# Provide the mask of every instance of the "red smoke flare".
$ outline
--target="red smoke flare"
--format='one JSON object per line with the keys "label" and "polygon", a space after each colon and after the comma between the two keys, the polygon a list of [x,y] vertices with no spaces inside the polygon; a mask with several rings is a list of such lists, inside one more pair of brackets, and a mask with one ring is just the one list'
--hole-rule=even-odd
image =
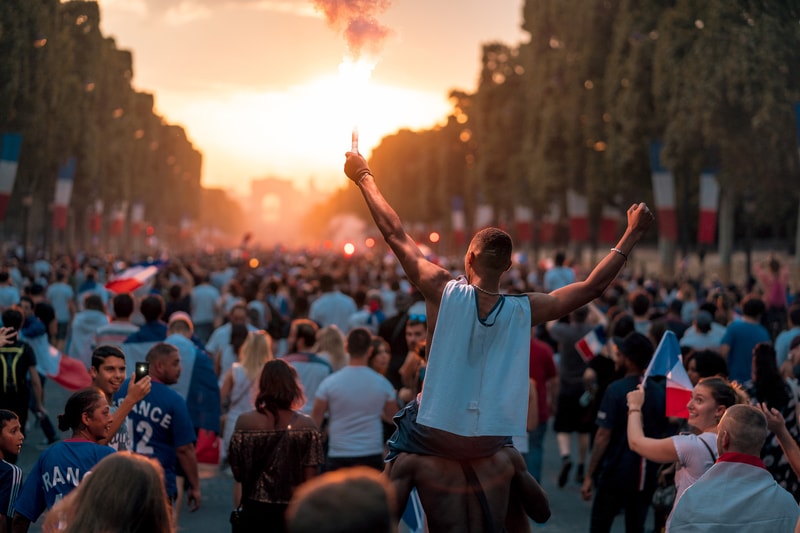
{"label": "red smoke flare", "polygon": [[344,35],[352,59],[358,60],[363,52],[373,57],[377,55],[384,40],[390,33],[389,29],[379,24],[375,16],[385,11],[390,5],[390,0],[312,0],[316,9],[323,12],[329,25],[336,31]]}

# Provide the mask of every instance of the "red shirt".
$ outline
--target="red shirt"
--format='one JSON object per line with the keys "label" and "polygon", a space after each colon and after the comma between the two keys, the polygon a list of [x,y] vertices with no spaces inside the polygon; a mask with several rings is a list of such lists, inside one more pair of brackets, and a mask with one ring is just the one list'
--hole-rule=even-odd
{"label": "red shirt", "polygon": [[536,387],[538,410],[538,417],[539,425],[549,420],[550,414],[550,406],[548,402],[547,389],[547,382],[557,376],[557,371],[555,366],[553,349],[546,343],[531,336],[530,348],[529,371],[529,377],[535,381]]}

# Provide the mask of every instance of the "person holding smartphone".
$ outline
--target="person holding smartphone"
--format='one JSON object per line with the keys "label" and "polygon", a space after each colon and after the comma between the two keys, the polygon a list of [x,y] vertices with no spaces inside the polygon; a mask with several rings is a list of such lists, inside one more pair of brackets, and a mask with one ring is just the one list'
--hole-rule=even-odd
{"label": "person holding smartphone", "polygon": [[124,352],[119,347],[108,345],[99,346],[92,352],[90,373],[93,386],[101,390],[104,394],[111,407],[112,417],[112,422],[109,432],[109,437],[102,442],[119,451],[131,449],[131,438],[125,421],[132,408],[151,391],[151,381],[146,372],[140,380],[139,375],[134,376],[133,384],[128,388],[128,392],[123,401],[116,405],[113,401],[113,396],[121,388],[126,376],[126,361]]}

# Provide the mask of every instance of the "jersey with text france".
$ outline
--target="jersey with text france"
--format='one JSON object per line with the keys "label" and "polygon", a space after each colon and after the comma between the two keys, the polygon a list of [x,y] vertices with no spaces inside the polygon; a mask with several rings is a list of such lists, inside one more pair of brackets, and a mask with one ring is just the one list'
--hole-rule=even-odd
{"label": "jersey with text france", "polygon": [[[163,383],[153,381],[150,393],[133,407],[127,418],[128,428],[132,443],[132,451],[158,460],[165,472],[165,482],[168,495],[173,496],[177,493],[175,473],[177,459],[176,448],[195,442],[196,436],[185,401],[180,395]],[[114,397],[115,403],[120,405],[127,394],[129,380],[126,380]]]}
{"label": "jersey with text france", "polygon": [[116,451],[111,447],[84,440],[64,440],[53,445],[42,453],[25,480],[14,507],[15,511],[33,522],[37,520],[45,508],[49,509],[58,501],[71,492],[100,460]]}

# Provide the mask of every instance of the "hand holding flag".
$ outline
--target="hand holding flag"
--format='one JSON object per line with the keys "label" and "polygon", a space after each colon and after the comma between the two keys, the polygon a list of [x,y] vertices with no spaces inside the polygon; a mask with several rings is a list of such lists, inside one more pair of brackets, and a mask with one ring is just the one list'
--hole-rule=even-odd
{"label": "hand holding flag", "polygon": [[688,419],[687,405],[692,396],[693,386],[683,366],[679,342],[674,332],[666,330],[644,375],[643,382],[650,376],[663,376],[667,377],[666,396],[666,416],[678,417]]}

